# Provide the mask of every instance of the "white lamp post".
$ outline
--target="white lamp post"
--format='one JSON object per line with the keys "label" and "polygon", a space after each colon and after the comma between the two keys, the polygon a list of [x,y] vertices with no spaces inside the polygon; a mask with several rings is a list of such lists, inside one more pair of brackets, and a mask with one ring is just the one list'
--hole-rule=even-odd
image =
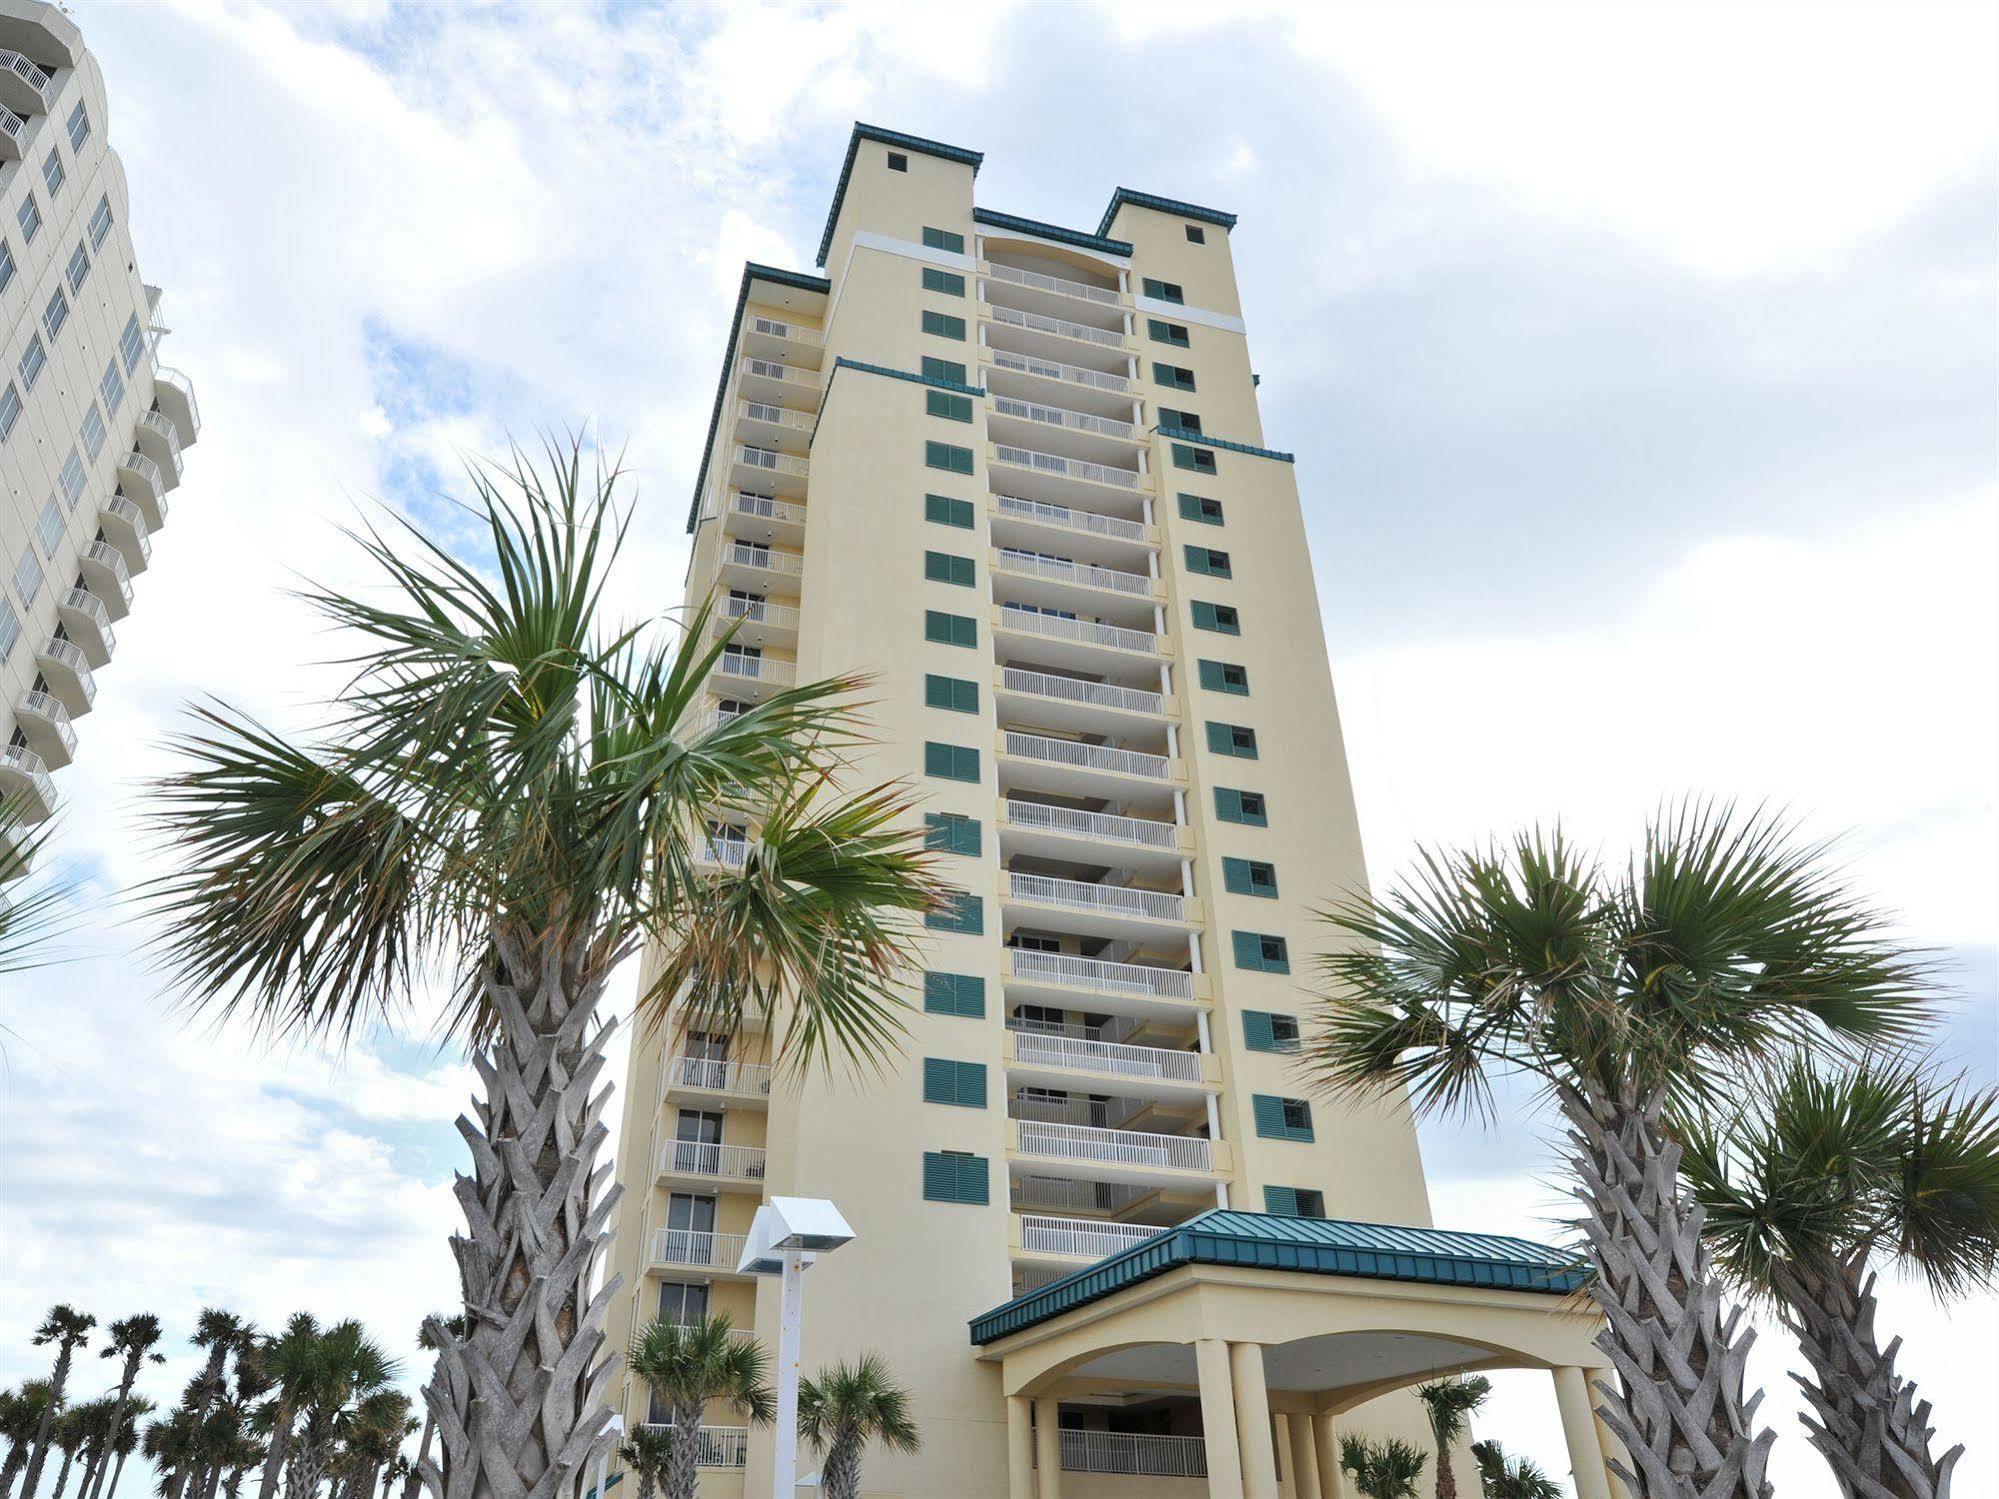
{"label": "white lamp post", "polygon": [[821,1254],[833,1251],[856,1237],[851,1227],[830,1200],[774,1196],[757,1210],[737,1271],[781,1277],[781,1304],[777,1369],[773,1499],[796,1499],[802,1274]]}

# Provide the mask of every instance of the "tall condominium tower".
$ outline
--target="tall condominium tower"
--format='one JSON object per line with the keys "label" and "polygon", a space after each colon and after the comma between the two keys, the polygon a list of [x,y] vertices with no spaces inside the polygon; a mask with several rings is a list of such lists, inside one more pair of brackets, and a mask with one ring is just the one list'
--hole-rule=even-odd
{"label": "tall condominium tower", "polygon": [[114,626],[132,609],[134,575],[143,572],[200,421],[192,387],[184,376],[157,363],[160,291],[141,282],[130,235],[125,173],[108,143],[108,108],[101,72],[74,25],[55,5],[26,0],[0,2],[0,368],[0,650],[0,791],[30,823],[50,816],[58,799],[50,771],[68,765],[78,752],[76,721],[92,711],[101,671],[115,652]]}
{"label": "tall condominium tower", "polygon": [[[870,672],[876,735],[856,782],[908,777],[928,794],[921,821],[957,895],[931,918],[901,1064],[886,1075],[773,1081],[763,1039],[660,1030],[635,1038],[623,1114],[613,1344],[647,1321],[723,1312],[774,1345],[776,1290],[736,1267],[763,1194],[832,1198],[859,1236],[806,1275],[803,1368],[877,1350],[913,1392],[921,1452],[868,1455],[865,1491],[904,1496],[1329,1495],[1340,1491],[1334,1444],[1343,1430],[1429,1441],[1406,1387],[1451,1369],[1521,1363],[1554,1371],[1587,1499],[1603,1499],[1604,1469],[1583,1376],[1600,1362],[1562,1257],[1514,1239],[1433,1230],[1411,1115],[1399,1099],[1351,1107],[1315,1098],[1297,1068],[1315,905],[1361,885],[1364,869],[1292,456],[1265,441],[1226,213],[1120,187],[1093,230],[1062,227],[975,204],[979,152],[857,125],[818,248],[823,274],[746,267],[692,506],[688,602],[716,598],[715,632],[734,631],[711,685],[722,714],[802,680]],[[717,1402],[700,1439],[705,1494],[770,1493],[770,1435]],[[711,860],[739,861],[758,833],[717,820],[708,829]],[[626,1425],[666,1416],[626,1382]]]}

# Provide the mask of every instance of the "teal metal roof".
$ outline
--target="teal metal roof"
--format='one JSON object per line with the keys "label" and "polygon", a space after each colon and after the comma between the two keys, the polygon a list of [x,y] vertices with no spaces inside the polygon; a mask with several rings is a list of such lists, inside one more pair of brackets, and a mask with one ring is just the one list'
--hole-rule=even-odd
{"label": "teal metal roof", "polygon": [[1119,209],[1127,203],[1232,229],[1238,221],[1237,214],[1203,207],[1182,201],[1141,192],[1120,186],[1115,191],[1097,229],[1099,235],[1106,234]]}
{"label": "teal metal roof", "polygon": [[975,177],[983,160],[983,153],[856,121],[816,256],[816,265],[825,265],[835,227],[856,159],[860,142],[865,139],[969,165]]}
{"label": "teal metal roof", "polygon": [[971,1342],[986,1345],[1184,1265],[1200,1264],[1370,1278],[1559,1295],[1574,1293],[1590,1278],[1574,1257],[1547,1246],[1505,1236],[1214,1209],[1086,1268],[1019,1297],[970,1321]]}
{"label": "teal metal roof", "polygon": [[730,372],[734,362],[740,329],[752,282],[758,280],[824,294],[830,292],[831,284],[828,278],[747,262],[732,317],[722,367],[686,524],[687,533],[692,534],[697,523],[700,500],[721,415]]}
{"label": "teal metal roof", "polygon": [[1104,237],[1101,233],[1091,234],[1020,216],[974,207],[973,221],[992,227],[1011,229],[1101,252],[1128,258],[1134,251],[1131,243]]}
{"label": "teal metal roof", "polygon": [[1172,426],[1161,426],[1157,429],[1162,437],[1271,459],[1287,463],[1295,463],[1295,455],[1288,452],[1273,450]]}

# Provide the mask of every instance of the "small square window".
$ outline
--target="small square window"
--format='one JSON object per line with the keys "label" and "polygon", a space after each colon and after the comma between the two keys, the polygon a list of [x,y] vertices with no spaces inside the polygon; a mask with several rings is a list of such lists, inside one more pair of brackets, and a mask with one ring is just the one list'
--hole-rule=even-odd
{"label": "small square window", "polygon": [[926,226],[922,230],[922,242],[925,247],[962,255],[965,248],[965,240],[963,234]]}
{"label": "small square window", "polygon": [[1262,793],[1217,786],[1215,790],[1216,815],[1220,821],[1250,826],[1268,826],[1266,799]]}
{"label": "small square window", "polygon": [[1154,341],[1167,343],[1180,347],[1190,347],[1190,338],[1188,330],[1185,326],[1155,319],[1148,319],[1148,336]]}
{"label": "small square window", "polygon": [[925,849],[978,858],[982,851],[982,825],[975,819],[957,814],[931,813],[925,815]]}
{"label": "small square window", "polygon": [[40,336],[32,333],[17,363],[17,369],[24,390],[32,391],[48,361]]}
{"label": "small square window", "polygon": [[941,582],[969,588],[975,586],[975,559],[927,549],[924,558],[924,576],[927,581]]}
{"label": "small square window", "polygon": [[974,456],[971,449],[932,441],[925,441],[926,466],[969,476],[974,470]]}
{"label": "small square window", "polygon": [[960,297],[965,296],[966,286],[964,275],[924,266],[921,277],[922,286],[925,291]]}
{"label": "small square window", "polygon": [[925,673],[925,706],[966,713],[979,712],[978,685],[975,681]]}
{"label": "small square window", "polygon": [[1184,302],[1183,290],[1180,284],[1168,282],[1152,278],[1142,278],[1143,294],[1149,298],[1179,304]]}
{"label": "small square window", "polygon": [[1205,524],[1224,525],[1224,509],[1221,501],[1182,492],[1178,497],[1180,513],[1183,518]]}
{"label": "small square window", "polygon": [[1230,893],[1273,899],[1278,897],[1278,882],[1273,865],[1266,862],[1229,858],[1223,858],[1224,888]]}
{"label": "small square window", "polygon": [[925,775],[936,778],[975,783],[980,780],[980,753],[978,748],[952,745],[933,741],[925,744]]}
{"label": "small square window", "polygon": [[970,397],[937,390],[926,391],[926,410],[928,415],[970,424],[973,419],[973,405]]}
{"label": "small square window", "polygon": [[934,610],[925,610],[925,637],[927,641],[971,648],[977,648],[977,625],[975,619]]}
{"label": "small square window", "polygon": [[25,242],[31,244],[40,230],[42,219],[37,200],[31,189],[17,209],[17,221],[22,231]]}
{"label": "small square window", "polygon": [[1210,721],[1206,725],[1208,746],[1211,752],[1226,756],[1249,759],[1259,758],[1255,730],[1246,726]]}
{"label": "small square window", "polygon": [[80,288],[87,276],[90,266],[89,256],[80,240],[67,263],[66,276],[72,294]]}
{"label": "small square window", "polygon": [[897,152],[889,152],[887,156],[888,168],[893,171],[906,173],[908,169],[908,158],[906,154]]}
{"label": "small square window", "polygon": [[1233,635],[1240,635],[1241,631],[1239,614],[1235,607],[1196,600],[1191,602],[1192,622],[1195,628]]}
{"label": "small square window", "polygon": [[101,247],[104,239],[110,231],[113,223],[113,217],[107,196],[103,196],[100,201],[89,222],[89,233],[93,250]]}
{"label": "small square window", "polygon": [[80,435],[91,461],[95,461],[100,455],[107,437],[107,431],[104,419],[97,404],[94,400],[87,410],[84,420],[80,425]]}
{"label": "small square window", "polygon": [[42,322],[52,342],[69,319],[70,312],[69,305],[62,288],[57,287],[45,307],[42,317]]}
{"label": "small square window", "polygon": [[1188,469],[1204,474],[1212,475],[1217,472],[1217,459],[1211,450],[1175,442],[1171,447],[1172,460],[1176,467]]}
{"label": "small square window", "polygon": [[53,561],[63,535],[63,513],[59,508],[55,497],[51,494],[45,502],[36,527],[36,534],[44,553]]}
{"label": "small square window", "polygon": [[42,174],[53,203],[66,179],[66,172],[61,162],[58,148],[52,147],[43,163]]}
{"label": "small square window", "polygon": [[5,441],[11,434],[22,412],[23,406],[22,398],[14,382],[10,381],[0,393],[0,441]]}
{"label": "small square window", "polygon": [[1192,370],[1156,361],[1152,365],[1155,383],[1182,391],[1193,392],[1196,388],[1195,376]]}
{"label": "small square window", "polygon": [[973,529],[975,524],[975,511],[971,502],[936,494],[925,494],[925,519],[930,522],[963,529]]}
{"label": "small square window", "polygon": [[926,334],[961,341],[966,339],[967,326],[965,319],[924,309],[921,315],[921,330]]}
{"label": "small square window", "polygon": [[967,384],[967,366],[961,362],[946,360],[926,355],[921,359],[921,372],[926,378],[946,380],[959,385]]}
{"label": "small square window", "polygon": [[0,294],[4,294],[17,274],[17,265],[10,246],[4,239],[0,239]]}
{"label": "small square window", "polygon": [[79,100],[70,113],[67,123],[68,134],[73,150],[80,151],[91,132],[91,125],[84,101]]}
{"label": "small square window", "polygon": [[1232,577],[1232,567],[1230,553],[1221,550],[1187,544],[1183,550],[1185,564],[1189,570],[1198,574],[1226,579]]}
{"label": "small square window", "polygon": [[1250,694],[1246,667],[1238,664],[1203,659],[1198,662],[1199,681],[1202,689],[1242,696]]}
{"label": "small square window", "polygon": [[69,508],[73,510],[86,486],[86,476],[83,465],[73,446],[66,457],[59,474],[59,481]]}
{"label": "small square window", "polygon": [[1171,430],[1198,435],[1202,433],[1201,419],[1198,414],[1162,407],[1159,410],[1159,425],[1162,430]]}
{"label": "small square window", "polygon": [[1189,224],[1184,226],[1187,240],[1192,243],[1205,244],[1205,234],[1204,229],[1195,225]]}

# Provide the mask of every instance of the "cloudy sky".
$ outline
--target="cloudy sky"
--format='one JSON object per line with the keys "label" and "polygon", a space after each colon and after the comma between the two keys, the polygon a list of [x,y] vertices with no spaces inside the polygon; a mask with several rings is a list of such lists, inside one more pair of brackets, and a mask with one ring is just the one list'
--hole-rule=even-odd
{"label": "cloudy sky", "polygon": [[[985,149],[984,205],[1089,228],[1117,183],[1229,208],[1271,442],[1296,451],[1372,869],[1392,872],[1420,839],[1465,839],[1555,815],[1614,852],[1660,796],[1691,790],[1786,802],[1843,845],[1856,879],[1947,957],[1963,995],[1946,1043],[1967,1067],[1995,1073],[1999,608],[1995,603],[1995,28],[1989,6],[1231,7],[875,4],[815,6],[75,0],[71,8],[105,67],[143,273],[168,288],[166,359],[193,374],[207,425],[64,789],[63,854],[92,897],[72,964],[5,983],[0,1382],[44,1367],[25,1334],[50,1301],[161,1313],[178,1340],[203,1302],[276,1323],[297,1307],[362,1316],[400,1346],[455,1289],[442,1245],[466,1070],[418,1034],[375,1037],[339,1061],[175,1023],[109,902],[149,866],[136,793],[183,701],[212,691],[284,723],[300,712],[328,644],[285,594],[297,574],[348,576],[336,529],[372,496],[421,511],[466,452],[541,428],[596,423],[637,472],[642,516],[621,604],[656,612],[680,595],[683,515],[741,261],[807,267],[854,118]],[[1499,1135],[1436,1124],[1424,1134],[1439,1222],[1539,1234],[1558,1207],[1541,1130],[1517,1118]],[[1992,1302],[1942,1314],[1898,1287],[1888,1311],[1952,1441],[1999,1401]],[[1794,1424],[1781,1336],[1758,1350],[1785,1495],[1833,1492]],[[1508,1376],[1488,1428],[1566,1471],[1545,1379]],[[1999,1457],[1988,1437],[1959,1474],[1964,1493],[1999,1491]],[[181,1346],[154,1393],[168,1399],[192,1363]]]}

